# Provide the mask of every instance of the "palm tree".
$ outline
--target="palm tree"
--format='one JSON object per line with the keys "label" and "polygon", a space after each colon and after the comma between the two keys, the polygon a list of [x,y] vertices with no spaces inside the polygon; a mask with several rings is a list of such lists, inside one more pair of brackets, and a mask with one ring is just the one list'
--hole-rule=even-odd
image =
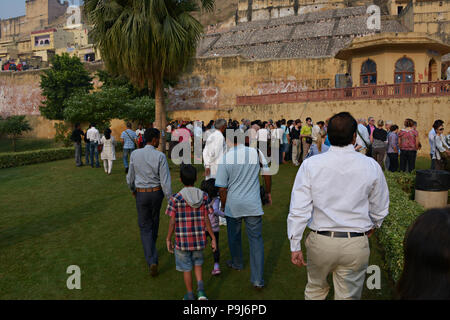
{"label": "palm tree", "polygon": [[203,25],[190,14],[203,10],[213,11],[215,0],[84,0],[84,13],[88,20],[93,26],[91,33],[95,46],[99,49],[108,70],[116,74],[124,74],[135,84],[142,88],[147,85],[155,94],[155,121],[157,129],[164,130],[166,126],[166,113],[164,99],[164,80],[171,80],[184,71],[196,52],[197,44],[203,32]]}

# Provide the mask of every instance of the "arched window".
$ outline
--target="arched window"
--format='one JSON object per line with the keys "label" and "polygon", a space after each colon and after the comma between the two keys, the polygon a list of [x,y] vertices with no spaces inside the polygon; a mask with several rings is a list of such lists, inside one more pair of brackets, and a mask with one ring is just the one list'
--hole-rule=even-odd
{"label": "arched window", "polygon": [[361,80],[361,85],[367,85],[376,84],[377,82],[377,74],[376,63],[372,60],[369,59],[363,63],[361,68],[361,72],[360,76]]}
{"label": "arched window", "polygon": [[414,82],[414,64],[412,60],[408,58],[404,57],[397,61],[395,65],[394,82],[397,83],[401,83],[403,82],[410,83]]}
{"label": "arched window", "polygon": [[435,60],[433,59],[431,59],[428,66],[428,81],[439,81],[438,70],[437,64]]}

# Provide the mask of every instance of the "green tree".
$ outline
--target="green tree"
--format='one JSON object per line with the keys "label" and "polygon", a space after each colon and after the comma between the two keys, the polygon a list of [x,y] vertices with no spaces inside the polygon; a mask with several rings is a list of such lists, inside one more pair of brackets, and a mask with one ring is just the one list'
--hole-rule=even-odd
{"label": "green tree", "polygon": [[141,123],[145,126],[149,125],[149,124],[154,122],[155,110],[155,100],[147,96],[139,97],[132,100],[126,104],[122,114],[121,118],[128,122],[128,121]]}
{"label": "green tree", "polygon": [[203,31],[203,25],[191,15],[202,10],[213,11],[215,0],[113,0],[109,1],[99,0],[84,0],[84,12],[89,21],[94,27],[90,34],[93,38],[96,46],[100,49],[101,54],[108,70],[115,74],[123,74],[135,84],[142,88],[146,85],[155,91],[155,111],[156,127],[162,130],[166,125],[166,114],[164,96],[164,81],[173,79],[183,72],[196,52],[197,44]]}
{"label": "green tree", "polygon": [[0,130],[1,134],[8,136],[12,140],[13,148],[14,152],[16,152],[16,142],[17,138],[27,131],[31,131],[32,129],[29,123],[25,118],[25,116],[12,116],[6,119],[0,121]]}
{"label": "green tree", "polygon": [[128,88],[123,87],[111,88],[104,88],[103,90],[91,93],[78,92],[72,95],[66,102],[66,107],[64,111],[64,119],[73,123],[80,122],[94,122],[100,130],[110,126],[110,121],[116,118],[120,118],[124,113],[125,106],[131,101],[131,96]]}
{"label": "green tree", "polygon": [[67,54],[55,55],[51,61],[52,65],[50,69],[44,71],[41,77],[41,81],[40,85],[42,90],[42,94],[45,98],[40,109],[41,114],[46,118],[52,120],[64,120],[64,115],[65,103],[73,93],[80,91],[86,93],[93,88],[91,81],[92,79],[87,71],[78,57],[71,57]]}

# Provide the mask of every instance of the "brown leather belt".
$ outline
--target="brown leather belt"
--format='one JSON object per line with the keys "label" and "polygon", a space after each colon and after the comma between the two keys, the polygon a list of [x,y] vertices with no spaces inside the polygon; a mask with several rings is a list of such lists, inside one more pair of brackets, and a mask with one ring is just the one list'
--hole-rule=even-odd
{"label": "brown leather belt", "polygon": [[161,189],[160,185],[159,187],[151,188],[136,188],[136,192],[155,192],[161,190]]}

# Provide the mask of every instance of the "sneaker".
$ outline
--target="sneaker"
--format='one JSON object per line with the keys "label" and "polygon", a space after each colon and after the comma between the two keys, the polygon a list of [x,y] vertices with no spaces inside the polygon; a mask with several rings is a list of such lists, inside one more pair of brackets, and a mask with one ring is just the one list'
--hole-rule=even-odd
{"label": "sneaker", "polygon": [[238,271],[239,271],[243,270],[235,267],[234,267],[231,260],[228,260],[226,264],[227,264],[228,267]]}
{"label": "sneaker", "polygon": [[190,296],[186,293],[183,298],[183,300],[195,300],[195,296],[194,298],[188,297]]}
{"label": "sneaker", "polygon": [[254,288],[258,291],[262,291],[260,290],[264,289],[264,285],[254,285]]}
{"label": "sneaker", "polygon": [[217,268],[218,269],[213,269],[211,273],[213,275],[217,275],[221,274],[221,270]]}
{"label": "sneaker", "polygon": [[198,291],[197,295],[198,297],[197,301],[198,300],[208,300],[204,291]]}

